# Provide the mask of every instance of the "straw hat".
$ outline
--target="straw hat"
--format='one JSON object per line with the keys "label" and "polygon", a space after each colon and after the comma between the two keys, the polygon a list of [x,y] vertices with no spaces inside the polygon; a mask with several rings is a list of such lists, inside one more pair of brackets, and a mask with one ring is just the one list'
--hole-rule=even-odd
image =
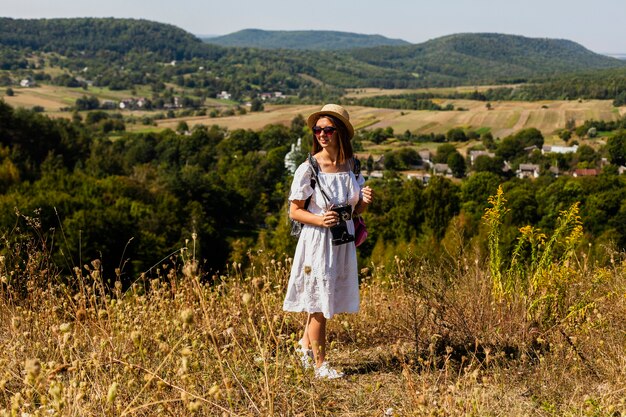
{"label": "straw hat", "polygon": [[333,116],[341,120],[347,129],[349,133],[349,140],[353,137],[354,133],[354,129],[352,125],[349,120],[349,113],[342,106],[335,104],[327,104],[322,107],[321,111],[316,112],[310,115],[307,120],[307,124],[309,128],[313,128],[319,118],[325,115]]}

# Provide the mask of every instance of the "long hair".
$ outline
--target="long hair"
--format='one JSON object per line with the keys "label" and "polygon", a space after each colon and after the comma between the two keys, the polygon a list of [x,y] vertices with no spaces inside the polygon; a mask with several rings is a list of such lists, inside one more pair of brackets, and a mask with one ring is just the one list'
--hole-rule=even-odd
{"label": "long hair", "polygon": [[[353,157],[353,150],[351,142],[349,138],[349,131],[340,119],[330,115],[321,115],[316,121],[322,118],[326,118],[329,119],[337,130],[336,132],[339,139],[339,149],[338,162],[343,163]],[[313,135],[312,154],[314,155],[322,150],[322,148],[314,134]]]}

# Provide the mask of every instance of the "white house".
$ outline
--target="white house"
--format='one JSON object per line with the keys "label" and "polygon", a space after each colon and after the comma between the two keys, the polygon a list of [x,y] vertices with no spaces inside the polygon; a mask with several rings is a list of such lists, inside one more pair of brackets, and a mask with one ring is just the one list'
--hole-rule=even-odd
{"label": "white house", "polygon": [[562,146],[558,146],[544,145],[542,148],[542,154],[551,153],[558,153],[563,154],[570,153],[574,153],[578,150],[578,145],[570,146],[572,147]]}
{"label": "white house", "polygon": [[34,82],[28,79],[22,79],[20,82],[20,86],[22,87],[26,87],[26,88],[34,86]]}
{"label": "white house", "polygon": [[232,95],[226,91],[222,91],[221,93],[217,94],[216,98],[220,99],[229,100],[231,99]]}
{"label": "white house", "polygon": [[420,181],[423,185],[427,185],[429,183],[431,176],[427,173],[423,173],[419,172],[421,173],[411,173],[407,174],[407,179]]}

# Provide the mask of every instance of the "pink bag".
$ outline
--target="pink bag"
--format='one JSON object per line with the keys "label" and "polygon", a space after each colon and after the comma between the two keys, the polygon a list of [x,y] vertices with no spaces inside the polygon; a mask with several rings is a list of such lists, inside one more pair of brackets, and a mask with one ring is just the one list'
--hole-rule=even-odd
{"label": "pink bag", "polygon": [[355,230],[355,243],[356,247],[360,246],[366,239],[368,234],[364,220],[361,216],[353,217],[354,226]]}

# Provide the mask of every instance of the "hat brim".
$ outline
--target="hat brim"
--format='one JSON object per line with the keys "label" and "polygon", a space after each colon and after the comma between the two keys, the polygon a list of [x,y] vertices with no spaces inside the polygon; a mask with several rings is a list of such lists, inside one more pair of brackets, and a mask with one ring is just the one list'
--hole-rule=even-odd
{"label": "hat brim", "polygon": [[331,111],[319,111],[310,115],[307,119],[307,124],[309,128],[313,128],[320,117],[327,115],[332,116],[340,120],[344,125],[347,129],[349,134],[349,140],[354,136],[354,129],[352,125],[349,120],[339,113]]}

